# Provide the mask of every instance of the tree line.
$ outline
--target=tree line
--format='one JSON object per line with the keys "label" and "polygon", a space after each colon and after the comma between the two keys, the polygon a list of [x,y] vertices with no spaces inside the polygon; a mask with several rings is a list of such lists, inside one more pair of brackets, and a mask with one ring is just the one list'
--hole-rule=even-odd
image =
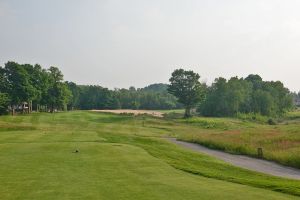
{"label": "tree line", "polygon": [[57,110],[63,110],[82,109],[86,110],[93,109],[169,109],[182,108],[182,104],[178,103],[176,97],[167,92],[168,84],[154,84],[147,87],[138,89],[131,87],[128,89],[116,89],[112,90],[96,85],[78,85],[72,82],[64,81],[62,72],[56,67],[52,67],[45,69],[39,65],[21,64],[14,62],[7,62],[4,67],[0,67],[0,115],[10,111],[14,114],[14,111],[20,109],[24,111],[24,103],[28,104],[27,111],[31,107],[35,110],[53,112]]}
{"label": "tree line", "polygon": [[69,103],[67,108],[71,109],[75,108],[76,109],[88,110],[93,109],[156,109],[175,109],[182,108],[182,104],[178,103],[176,97],[168,93],[167,90],[168,84],[153,84],[148,86],[144,88],[137,88],[131,87],[128,89],[117,89],[111,90],[95,85],[77,85],[72,82],[66,82],[66,83],[71,91],[73,97]]}
{"label": "tree line", "polygon": [[188,71],[181,69],[177,69],[172,74],[170,81],[169,92],[177,97],[180,102],[185,106],[186,111],[184,116],[189,117],[191,108],[197,108],[198,113],[204,116],[215,116],[219,117],[224,116],[234,116],[240,113],[255,113],[267,116],[281,116],[287,111],[293,108],[294,105],[293,100],[293,95],[288,89],[284,87],[283,83],[279,81],[263,81],[259,75],[254,75],[252,74],[245,78],[232,77],[228,80],[222,77],[215,79],[211,86],[199,82],[200,75],[192,71]]}
{"label": "tree line", "polygon": [[32,109],[42,111],[53,112],[57,110],[67,110],[80,109],[84,110],[97,109],[172,109],[185,108],[185,117],[191,116],[191,110],[196,110],[200,115],[207,116],[234,116],[240,113],[257,113],[268,116],[280,116],[293,107],[295,99],[299,99],[299,94],[293,94],[279,81],[263,81],[259,75],[250,75],[245,78],[232,77],[228,80],[222,77],[218,78],[209,86],[199,81],[200,77],[196,72],[179,69],[174,71],[170,79],[170,84],[153,84],[143,88],[116,89],[112,90],[98,85],[77,85],[76,83],[64,81],[62,72],[56,67],[44,68],[39,65],[21,64],[14,62],[7,62],[4,67],[0,67],[0,114],[20,109],[24,112],[24,103],[27,103],[27,110],[31,111]]}
{"label": "tree line", "polygon": [[62,109],[69,101],[72,97],[72,94],[63,80],[63,75],[59,69],[55,67],[51,67],[48,69],[44,69],[38,64],[34,65],[26,64],[19,64],[15,62],[7,62],[4,67],[0,67],[0,112],[5,113],[8,109],[13,112],[17,109],[24,109],[24,106],[19,106],[24,104],[26,101],[27,105],[34,105],[36,106],[41,105],[48,108],[52,112],[56,109]]}

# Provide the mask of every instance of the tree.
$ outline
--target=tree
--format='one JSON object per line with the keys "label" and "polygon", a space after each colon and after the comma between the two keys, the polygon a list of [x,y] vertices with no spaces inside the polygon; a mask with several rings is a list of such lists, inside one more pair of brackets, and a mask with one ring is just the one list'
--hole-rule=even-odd
{"label": "tree", "polygon": [[263,84],[263,82],[262,78],[258,75],[251,74],[249,75],[244,79],[247,81],[251,82],[254,90],[261,89]]}
{"label": "tree", "polygon": [[50,105],[51,111],[52,112],[54,112],[55,108],[57,109],[58,108],[64,109],[67,105],[70,100],[71,100],[72,94],[70,90],[69,90],[67,86],[63,81],[63,75],[59,69],[55,67],[50,67],[48,71],[49,71],[49,86],[47,95],[48,99],[47,103]]}
{"label": "tree", "polygon": [[154,83],[156,84],[152,84],[145,87],[141,89],[142,91],[149,92],[163,93],[167,93],[168,86],[167,84],[159,83]]}
{"label": "tree", "polygon": [[7,94],[5,93],[1,93],[0,91],[0,115],[3,114],[5,114],[7,111],[9,103],[9,99]]}
{"label": "tree", "polygon": [[[207,89],[207,94],[205,99],[198,109],[202,115],[207,116],[219,116],[217,117],[229,115],[228,114],[232,112],[230,110],[232,109],[228,100],[228,99],[233,97],[234,93],[229,94],[230,88],[228,87],[228,83],[226,79],[225,79],[221,77],[214,80],[216,81],[212,84],[212,86]],[[235,106],[235,103],[231,104]]]}
{"label": "tree", "polygon": [[7,110],[7,108],[9,103],[8,94],[4,92],[6,91],[6,85],[4,69],[1,66],[0,69],[0,115],[5,113]]}
{"label": "tree", "polygon": [[183,107],[182,104],[178,103],[177,98],[173,95],[168,92],[168,85],[166,84],[158,83],[147,86],[143,88],[137,88],[131,87],[128,89],[116,89],[113,91],[113,98],[117,98],[112,105],[115,105],[114,108],[133,109],[179,109]]}
{"label": "tree", "polygon": [[276,111],[276,105],[274,101],[274,99],[269,92],[265,91],[259,89],[259,90],[254,91],[253,96],[253,109],[255,113],[259,113],[263,115],[270,116],[271,116],[275,115]]}
{"label": "tree", "polygon": [[200,77],[199,74],[195,73],[192,71],[186,71],[182,69],[176,69],[172,74],[171,78],[169,79],[170,83],[169,87],[168,88],[169,93],[174,95],[174,96],[178,98],[178,101],[184,105],[185,109],[185,117],[190,117],[191,115],[191,109],[201,102],[204,98],[204,93],[205,91],[203,86],[199,81]]}
{"label": "tree", "polygon": [[24,64],[26,65],[23,65],[29,76],[29,79],[30,83],[34,88],[34,94],[33,103],[36,107],[39,104],[46,104],[47,100],[47,94],[49,87],[49,75],[46,69],[43,69],[40,65],[36,64],[33,66],[28,64]]}
{"label": "tree", "polygon": [[66,86],[67,85],[69,90],[70,90],[72,94],[72,98],[70,100],[68,104],[68,108],[69,110],[73,110],[75,108],[79,106],[80,90],[80,89],[75,83],[71,82],[66,82]]}
{"label": "tree", "polygon": [[6,76],[5,69],[0,66],[0,92],[4,93],[8,91],[8,83],[6,79]]}
{"label": "tree", "polygon": [[28,102],[34,99],[36,91],[31,82],[30,77],[27,71],[24,66],[14,62],[9,62],[5,64],[4,71],[4,79],[6,87],[6,93],[9,94],[10,103],[12,108],[15,106],[27,101]]}
{"label": "tree", "polygon": [[277,115],[282,115],[284,112],[293,108],[293,99],[292,95],[288,89],[284,87],[283,83],[279,81],[272,81],[268,82],[264,82],[263,89],[270,94],[275,105],[274,114]]}
{"label": "tree", "polygon": [[226,100],[228,103],[228,113],[225,114],[228,116],[233,116],[240,112],[247,112],[249,109],[249,105],[251,97],[251,95],[252,85],[243,79],[239,79],[238,77],[233,77],[228,81],[227,86],[228,90],[227,88]]}
{"label": "tree", "polygon": [[228,80],[221,78],[216,79],[212,86],[208,88],[206,98],[199,108],[200,113],[206,116],[233,116],[239,113],[256,113],[268,116],[277,116],[281,115],[286,111],[292,108],[293,103],[291,94],[287,88],[279,81],[273,82],[274,81],[268,82],[263,81],[261,77],[257,75],[249,75],[246,79],[234,77]]}

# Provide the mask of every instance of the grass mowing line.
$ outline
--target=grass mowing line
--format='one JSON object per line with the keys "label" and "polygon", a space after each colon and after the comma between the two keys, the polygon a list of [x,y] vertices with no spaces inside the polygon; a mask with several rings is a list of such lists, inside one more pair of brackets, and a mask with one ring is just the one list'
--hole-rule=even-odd
{"label": "grass mowing line", "polygon": [[174,168],[193,174],[215,179],[261,188],[268,189],[279,192],[300,196],[300,181],[286,179],[278,177],[275,177],[260,173],[255,172],[230,165],[222,161],[203,154],[196,153],[189,150],[183,149],[175,145],[161,139],[155,139],[135,137],[126,138],[121,136],[115,137],[111,135],[107,138],[108,141],[113,142],[120,143],[121,141],[126,143],[141,147],[151,155],[159,159],[163,160]]}

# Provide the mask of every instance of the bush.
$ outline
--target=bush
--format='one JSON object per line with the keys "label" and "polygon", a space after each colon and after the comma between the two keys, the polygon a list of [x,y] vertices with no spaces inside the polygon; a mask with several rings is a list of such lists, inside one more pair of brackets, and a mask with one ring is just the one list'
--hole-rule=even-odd
{"label": "bush", "polygon": [[270,125],[276,125],[276,122],[271,118],[269,119],[268,119],[267,123]]}
{"label": "bush", "polygon": [[264,124],[267,120],[267,117],[257,113],[237,113],[237,118],[243,120],[249,121],[253,121],[257,122],[262,123]]}
{"label": "bush", "polygon": [[209,118],[193,117],[195,118],[185,119],[183,120],[184,122],[195,125],[199,126],[203,128],[210,129],[218,129],[227,130],[229,129],[229,125],[224,121],[220,118]]}

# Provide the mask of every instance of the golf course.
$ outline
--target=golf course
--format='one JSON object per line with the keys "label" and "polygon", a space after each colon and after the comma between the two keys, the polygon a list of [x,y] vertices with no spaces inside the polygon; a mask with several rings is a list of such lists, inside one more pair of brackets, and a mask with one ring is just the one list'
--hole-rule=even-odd
{"label": "golf course", "polygon": [[300,200],[300,58],[298,54],[300,47],[300,1],[249,0],[245,1],[229,0],[149,1],[95,0],[77,1],[55,0],[0,0],[0,200]]}
{"label": "golf course", "polygon": [[[300,181],[296,180],[277,177],[240,168],[224,162],[216,158],[187,149],[170,142],[167,138],[180,138],[188,141],[194,135],[194,142],[205,143],[207,134],[214,134],[214,137],[222,137],[222,132],[238,130],[237,125],[232,123],[232,118],[219,118],[217,122],[215,118],[205,118],[179,119],[171,117],[171,111],[166,113],[164,118],[142,115],[104,113],[87,111],[71,111],[71,112],[47,113],[33,113],[29,115],[0,116],[0,199],[128,199],[250,199],[300,199]],[[292,118],[293,124],[272,126],[244,120],[234,119],[240,129],[245,132],[259,128],[269,129],[277,127],[282,137],[290,138],[290,129],[299,130],[298,117]],[[294,133],[294,141],[299,141],[299,132]],[[267,151],[267,159],[272,159]],[[219,125],[228,126],[226,130]],[[269,136],[267,130],[265,137]],[[285,150],[281,149],[283,156]],[[215,145],[220,140],[215,140]],[[227,144],[231,141],[226,139]],[[221,144],[225,148],[226,144]]]}

